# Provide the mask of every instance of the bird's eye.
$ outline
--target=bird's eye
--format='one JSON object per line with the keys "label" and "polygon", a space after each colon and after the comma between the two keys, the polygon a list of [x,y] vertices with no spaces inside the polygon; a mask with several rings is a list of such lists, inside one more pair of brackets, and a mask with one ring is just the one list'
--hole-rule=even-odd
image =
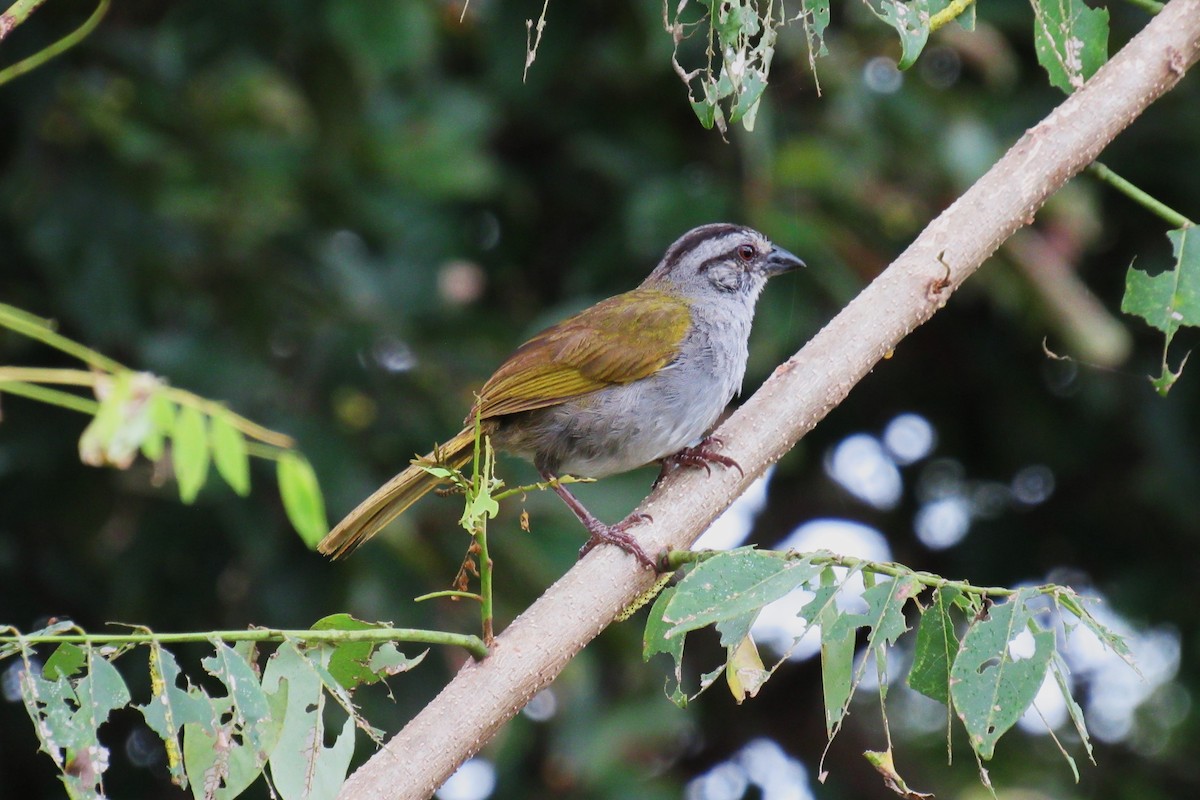
{"label": "bird's eye", "polygon": [[752,245],[744,244],[737,248],[737,254],[739,258],[745,262],[749,263],[756,257],[757,253],[756,249]]}

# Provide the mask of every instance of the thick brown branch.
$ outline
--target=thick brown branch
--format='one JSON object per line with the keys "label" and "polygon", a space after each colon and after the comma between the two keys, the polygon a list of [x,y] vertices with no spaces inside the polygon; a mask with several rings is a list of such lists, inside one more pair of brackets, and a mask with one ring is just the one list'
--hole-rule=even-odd
{"label": "thick brown branch", "polygon": [[[930,225],[897,260],[791,359],[781,365],[764,385],[719,431],[727,453],[746,469],[743,477],[736,471],[682,471],[672,476],[640,509],[655,520],[635,530],[647,551],[685,547],[769,464],[778,459],[849,393],[850,389],[911,332],[944,305],[953,290],[985,261],[1010,234],[1030,221],[1047,198],[1088,163],[1150,104],[1179,81],[1200,54],[1200,0],[1174,0],[1086,85],[1022,137],[994,167]],[[484,746],[500,726],[509,719],[654,579],[632,559],[614,548],[597,548],[547,591],[498,638],[487,660],[468,664],[437,697],[345,784],[341,799],[427,798],[461,762]]]}

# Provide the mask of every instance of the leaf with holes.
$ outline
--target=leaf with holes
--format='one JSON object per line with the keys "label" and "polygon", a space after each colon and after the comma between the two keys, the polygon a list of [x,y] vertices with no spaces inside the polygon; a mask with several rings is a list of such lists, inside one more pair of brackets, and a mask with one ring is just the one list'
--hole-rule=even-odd
{"label": "leaf with holes", "polygon": [[185,724],[192,723],[207,726],[211,734],[213,721],[211,702],[201,689],[192,685],[185,677],[185,688],[180,688],[178,682],[181,672],[173,654],[154,641],[150,647],[149,663],[152,697],[145,706],[134,706],[141,712],[150,728],[163,740],[166,751],[168,768],[173,782],[184,789],[188,784],[180,742]]}
{"label": "leaf with holes", "polygon": [[868,6],[877,17],[895,29],[900,38],[902,53],[898,65],[899,69],[906,69],[913,64],[923,49],[928,39],[930,13],[929,0],[866,0]]}
{"label": "leaf with holes", "polygon": [[1032,0],[1035,21],[1034,42],[1039,62],[1046,71],[1052,84],[1068,94],[1080,88],[1108,59],[1108,10],[1101,8],[1091,9],[1081,0]]}
{"label": "leaf with holes", "polygon": [[[116,668],[102,656],[89,647],[59,657],[49,675],[32,659],[30,650],[22,650],[23,668],[19,675],[21,695],[40,742],[40,749],[50,755],[60,770],[69,795],[76,798],[100,798],[104,796],[102,778],[109,765],[109,750],[100,744],[98,730],[112,712],[130,703],[130,694]],[[73,680],[66,673],[77,674],[82,666],[82,675]],[[84,658],[81,664],[76,657],[81,653]]]}
{"label": "leaf with holes", "polygon": [[[975,621],[966,632],[951,670],[950,690],[955,710],[967,731],[971,745],[980,758],[986,760],[992,757],[996,741],[1014,725],[1030,705],[1041,687],[1051,658],[1055,651],[1055,636],[1053,631],[1036,628],[1030,630],[1032,617],[1025,603],[1037,593],[1032,589],[1021,589],[1004,604],[992,605],[988,618]],[[1015,646],[1016,642],[1026,631],[1031,633],[1034,647],[1030,654]]]}
{"label": "leaf with holes", "polygon": [[949,686],[951,665],[958,651],[959,644],[949,611],[961,591],[952,587],[941,587],[934,592],[930,604],[921,615],[916,641],[912,667],[907,678],[908,685],[915,690],[946,705],[950,703]]}
{"label": "leaf with holes", "polygon": [[669,637],[678,636],[717,622],[739,619],[788,593],[816,576],[820,570],[807,558],[790,558],[784,554],[763,552],[750,548],[740,548],[711,557],[693,568],[679,584],[663,614],[663,620],[672,625],[665,635]]}
{"label": "leaf with holes", "polygon": [[303,654],[291,643],[285,643],[270,657],[263,675],[263,689],[271,695],[285,694],[287,699],[279,740],[269,759],[273,785],[284,800],[296,800],[314,798],[333,798],[344,781],[353,754],[355,717],[346,718],[332,748],[324,746],[325,732],[326,681],[313,665],[322,661],[327,663],[333,648],[317,648],[317,662],[309,654]]}
{"label": "leaf with holes", "polygon": [[[676,591],[676,587],[667,587],[659,594],[649,612],[644,632],[642,653],[644,661],[648,661],[653,656],[660,653],[669,655],[674,660],[674,688],[667,691],[667,696],[680,708],[686,707],[688,698],[687,693],[682,690],[682,661],[686,636],[667,637],[667,633],[672,626],[663,619],[663,613]],[[670,687],[671,679],[667,678],[666,687]]]}
{"label": "leaf with holes", "polygon": [[1172,269],[1152,276],[1131,266],[1126,276],[1126,287],[1121,306],[1123,312],[1141,317],[1149,324],[1165,334],[1161,375],[1151,380],[1160,394],[1166,394],[1182,372],[1183,364],[1175,371],[1168,367],[1166,353],[1175,334],[1181,326],[1200,326],[1200,233],[1192,225],[1168,232],[1175,262]]}

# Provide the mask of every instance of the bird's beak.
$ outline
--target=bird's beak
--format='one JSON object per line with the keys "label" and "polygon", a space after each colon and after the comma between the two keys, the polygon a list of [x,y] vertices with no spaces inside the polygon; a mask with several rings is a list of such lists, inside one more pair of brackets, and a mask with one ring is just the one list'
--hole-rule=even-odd
{"label": "bird's beak", "polygon": [[764,272],[768,277],[785,273],[807,266],[802,260],[790,252],[775,245],[765,261]]}

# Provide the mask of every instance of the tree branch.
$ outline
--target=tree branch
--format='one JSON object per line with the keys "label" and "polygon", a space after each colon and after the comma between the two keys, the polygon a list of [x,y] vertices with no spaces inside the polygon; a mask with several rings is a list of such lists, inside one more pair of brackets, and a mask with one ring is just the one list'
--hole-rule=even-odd
{"label": "tree branch", "polygon": [[[1133,40],[1077,92],[1029,131],[969,190],[932,222],[902,255],[793,357],[786,361],[719,431],[727,452],[745,468],[745,476],[729,471],[678,471],[638,509],[654,519],[636,529],[640,542],[649,551],[686,547],[766,466],[777,460],[847,395],[851,388],[910,333],[943,306],[951,294],[1012,232],[1029,223],[1048,197],[1095,158],[1112,139],[1177,82],[1200,55],[1200,0],[1173,0]],[[349,779],[339,795],[340,799],[427,798],[464,760],[475,753],[632,600],[655,579],[617,548],[600,547],[578,563],[500,635],[487,659],[466,665],[430,704]]]}

